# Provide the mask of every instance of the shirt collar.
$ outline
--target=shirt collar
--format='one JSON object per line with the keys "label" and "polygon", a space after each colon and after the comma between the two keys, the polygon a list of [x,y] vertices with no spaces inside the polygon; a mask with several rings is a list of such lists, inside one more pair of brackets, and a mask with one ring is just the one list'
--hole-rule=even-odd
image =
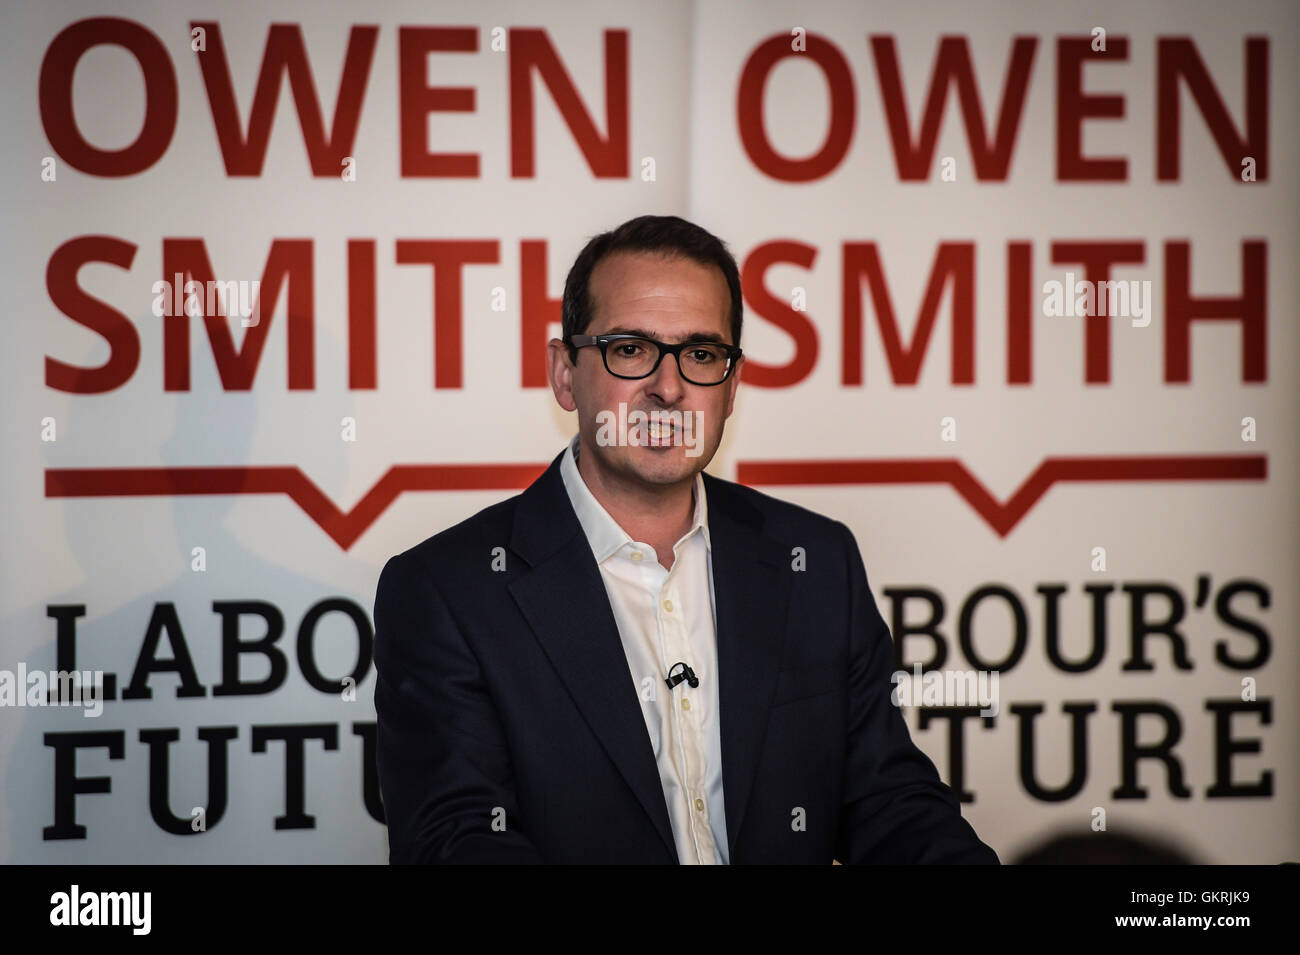
{"label": "shirt collar", "polygon": [[[561,461],[561,476],[571,503],[590,545],[597,563],[601,563],[633,540],[612,517],[591,492],[577,467],[577,456],[579,452],[579,438],[575,435]],[[711,541],[708,528],[707,499],[702,474],[696,473],[694,489],[695,508],[692,526],[683,536],[682,541],[698,530],[704,539],[707,548],[711,553]]]}

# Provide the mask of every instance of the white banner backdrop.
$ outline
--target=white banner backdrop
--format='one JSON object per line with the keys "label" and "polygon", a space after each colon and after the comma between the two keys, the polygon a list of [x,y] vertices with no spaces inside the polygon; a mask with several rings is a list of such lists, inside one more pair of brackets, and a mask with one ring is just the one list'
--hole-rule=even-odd
{"label": "white banner backdrop", "polygon": [[[110,18],[90,4],[20,5],[3,12],[4,304],[12,332],[4,350],[3,590],[0,594],[0,859],[10,862],[384,862],[388,855],[373,772],[371,609],[385,559],[528,484],[575,429],[544,386],[543,356],[569,264],[588,238],[640,213],[681,214],[723,237],[743,267],[747,366],[725,441],[709,470],[846,521],[855,531],[902,666],[998,670],[998,714],[909,705],[912,735],[963,798],[965,817],[1006,862],[1052,835],[1121,832],[1174,845],[1197,861],[1273,863],[1300,856],[1297,610],[1296,312],[1297,188],[1284,160],[1296,152],[1297,16],[1293,4],[1096,4],[1077,16],[1033,3],[397,4],[361,11],[353,5],[134,3]],[[100,711],[46,704],[37,671],[101,670],[114,685]],[[255,315],[183,315],[185,280],[218,280],[261,300]]]}

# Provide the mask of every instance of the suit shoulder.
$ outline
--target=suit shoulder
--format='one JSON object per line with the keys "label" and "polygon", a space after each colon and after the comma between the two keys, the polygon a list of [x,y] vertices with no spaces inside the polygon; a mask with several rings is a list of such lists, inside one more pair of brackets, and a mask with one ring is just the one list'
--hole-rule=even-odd
{"label": "suit shoulder", "polygon": [[789,501],[778,498],[742,484],[705,474],[706,479],[713,487],[713,495],[725,506],[730,506],[738,510],[751,511],[762,519],[766,531],[778,537],[799,536],[841,536],[848,530],[842,522]]}
{"label": "suit shoulder", "polygon": [[469,517],[428,537],[419,543],[394,556],[391,560],[403,563],[411,563],[430,570],[441,571],[458,564],[463,564],[467,555],[476,554],[485,546],[508,546],[516,507],[521,495],[517,494],[507,499],[489,506]]}

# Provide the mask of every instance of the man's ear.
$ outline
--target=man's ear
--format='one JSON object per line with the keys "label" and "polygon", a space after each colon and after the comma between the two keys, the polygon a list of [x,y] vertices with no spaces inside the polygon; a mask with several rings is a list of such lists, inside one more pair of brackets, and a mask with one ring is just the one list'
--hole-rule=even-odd
{"label": "man's ear", "polygon": [[572,376],[574,368],[567,347],[561,339],[553,338],[548,343],[548,376],[556,401],[565,411],[576,411],[576,404],[572,392]]}
{"label": "man's ear", "polygon": [[742,355],[738,360],[736,365],[727,383],[728,393],[727,405],[724,418],[729,418],[733,412],[736,394],[739,386],[741,373],[745,359]]}

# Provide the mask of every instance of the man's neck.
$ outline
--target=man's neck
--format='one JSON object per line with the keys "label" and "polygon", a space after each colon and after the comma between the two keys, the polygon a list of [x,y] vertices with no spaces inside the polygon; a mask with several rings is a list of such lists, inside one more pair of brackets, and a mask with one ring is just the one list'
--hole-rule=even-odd
{"label": "man's neck", "polygon": [[676,484],[659,487],[640,485],[635,486],[609,479],[593,462],[590,455],[582,455],[579,448],[575,448],[579,474],[593,496],[627,534],[635,540],[645,542],[654,548],[660,564],[669,569],[674,561],[673,545],[692,527],[695,511],[695,478]]}

